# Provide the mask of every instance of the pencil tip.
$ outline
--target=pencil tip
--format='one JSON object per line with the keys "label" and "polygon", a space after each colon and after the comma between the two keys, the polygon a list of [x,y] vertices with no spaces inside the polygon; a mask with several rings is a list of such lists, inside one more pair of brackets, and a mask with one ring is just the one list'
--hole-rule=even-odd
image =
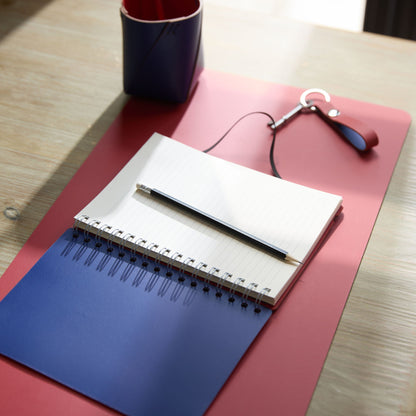
{"label": "pencil tip", "polygon": [[304,265],[302,264],[304,263],[299,260],[289,255],[286,255],[285,260],[292,263],[299,263],[297,264]]}

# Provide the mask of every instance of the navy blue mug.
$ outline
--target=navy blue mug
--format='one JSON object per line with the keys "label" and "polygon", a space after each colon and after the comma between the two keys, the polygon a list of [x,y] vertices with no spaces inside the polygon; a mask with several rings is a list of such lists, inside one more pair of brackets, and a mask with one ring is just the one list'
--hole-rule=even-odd
{"label": "navy blue mug", "polygon": [[196,83],[203,66],[203,56],[201,39],[202,23],[202,3],[198,0],[125,0],[121,8],[121,14],[123,37],[123,80],[125,93],[140,97],[172,102],[185,102]]}

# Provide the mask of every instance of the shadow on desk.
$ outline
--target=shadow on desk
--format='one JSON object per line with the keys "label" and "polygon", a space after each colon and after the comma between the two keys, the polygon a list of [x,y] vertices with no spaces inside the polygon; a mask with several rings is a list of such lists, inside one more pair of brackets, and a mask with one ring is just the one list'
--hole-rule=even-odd
{"label": "shadow on desk", "polygon": [[[47,213],[51,206],[74,176],[81,165],[91,152],[126,104],[128,98],[124,93],[120,93],[101,115],[77,142],[66,157],[37,191],[29,202],[28,201],[22,209],[14,200],[9,201],[3,213],[3,221],[9,221],[9,226],[5,228],[6,235],[0,234],[0,242],[10,242],[11,235],[15,246],[22,247],[41,220]],[[23,155],[28,160],[18,160],[22,163],[26,163],[34,168],[28,171],[27,177],[22,180],[30,180],[30,176],[46,162],[44,158],[33,158],[29,153],[27,156]]]}
{"label": "shadow on desk", "polygon": [[14,30],[29,18],[37,13],[51,2],[51,0],[33,0],[29,2],[21,2],[13,0],[4,0],[0,2],[0,40]]}
{"label": "shadow on desk", "polygon": [[[9,236],[13,234],[14,245],[22,248],[1,279],[0,292],[0,300],[26,274],[33,265],[67,228],[71,228],[74,223],[73,217],[100,192],[113,178],[155,131],[168,136],[172,135],[193,100],[193,95],[183,105],[131,98],[120,92],[119,95],[75,145],[66,157],[52,172],[15,220],[11,230],[8,226],[8,238],[0,234],[0,241],[10,240]],[[27,159],[19,163],[38,164],[38,170],[42,171],[40,165],[49,162],[43,158],[35,160],[28,155]],[[32,174],[37,169],[27,169]],[[31,176],[22,180],[31,180]]]}

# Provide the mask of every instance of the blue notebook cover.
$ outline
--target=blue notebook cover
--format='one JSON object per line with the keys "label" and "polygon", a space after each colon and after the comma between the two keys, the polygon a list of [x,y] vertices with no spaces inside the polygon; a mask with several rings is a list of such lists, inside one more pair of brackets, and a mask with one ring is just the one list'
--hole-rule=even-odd
{"label": "blue notebook cover", "polygon": [[11,292],[0,303],[0,353],[120,412],[131,415],[199,415],[205,412],[247,349],[271,315],[271,310],[226,291],[195,279],[169,267],[85,234],[67,230]]}

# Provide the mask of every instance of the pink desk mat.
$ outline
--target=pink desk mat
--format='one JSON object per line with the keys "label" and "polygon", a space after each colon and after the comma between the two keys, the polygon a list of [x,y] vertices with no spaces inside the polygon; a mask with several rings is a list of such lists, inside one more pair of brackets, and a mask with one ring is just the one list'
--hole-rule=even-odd
{"label": "pink desk mat", "polygon": [[[376,130],[381,143],[368,154],[360,155],[315,114],[302,114],[278,133],[275,155],[279,172],[284,179],[341,195],[344,199],[342,214],[334,229],[237,367],[207,412],[210,416],[237,414],[242,415],[265,414],[302,415],[306,412],[365,249],[411,121],[409,115],[404,111],[332,96],[333,103],[342,111],[368,124]],[[252,111],[266,111],[277,119],[296,105],[302,90],[205,70],[193,95],[186,104],[174,105],[131,99],[72,179],[28,240],[0,280],[0,300],[18,282],[43,253],[72,223],[73,216],[97,194],[133,155],[154,131],[164,134],[201,150],[210,146],[241,116]],[[113,411],[5,358],[0,357],[0,405],[4,414],[13,415],[82,415],[113,415]],[[243,120],[218,147],[212,151],[213,155],[271,174],[268,157],[272,134],[267,125],[268,119],[260,114]]]}

